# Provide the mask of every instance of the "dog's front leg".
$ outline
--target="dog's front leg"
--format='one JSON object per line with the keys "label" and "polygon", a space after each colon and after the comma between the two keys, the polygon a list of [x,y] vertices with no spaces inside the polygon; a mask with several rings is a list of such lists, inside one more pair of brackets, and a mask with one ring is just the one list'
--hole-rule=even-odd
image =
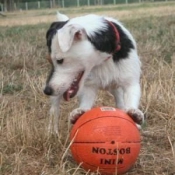
{"label": "dog's front leg", "polygon": [[60,101],[60,97],[56,96],[51,96],[50,98],[51,102],[50,115],[48,130],[50,133],[54,133],[53,132],[57,134],[58,134],[58,125],[59,109]]}
{"label": "dog's front leg", "polygon": [[72,124],[74,124],[82,114],[89,110],[93,107],[95,99],[96,99],[97,93],[97,88],[95,87],[84,87],[80,93],[78,97],[80,102],[80,103],[79,107],[73,110],[70,114],[70,120]]}
{"label": "dog's front leg", "polygon": [[126,111],[129,115],[137,124],[141,125],[144,121],[144,116],[143,112],[138,109],[139,105],[141,91],[140,89],[140,85],[139,83],[136,83],[128,85],[123,88],[124,92],[124,103],[125,109]]}

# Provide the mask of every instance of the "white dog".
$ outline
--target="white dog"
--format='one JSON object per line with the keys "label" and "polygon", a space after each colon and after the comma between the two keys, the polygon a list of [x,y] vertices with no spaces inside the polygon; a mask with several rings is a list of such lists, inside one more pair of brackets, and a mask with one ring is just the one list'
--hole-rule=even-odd
{"label": "white dog", "polygon": [[62,97],[67,101],[77,95],[80,102],[79,108],[73,110],[70,114],[70,119],[72,123],[75,123],[78,118],[86,111],[91,109],[93,107],[96,97],[98,89],[103,89],[107,90],[114,95],[116,103],[116,107],[125,110],[138,125],[142,124],[144,120],[144,114],[138,109],[140,97],[140,84],[141,64],[138,56],[136,43],[131,34],[120,22],[112,18],[94,15],[88,15],[74,18],[69,20],[67,16],[59,14],[63,20],[52,23],[46,35],[50,58],[49,59],[52,66],[51,72],[47,80],[44,92],[47,95],[51,96],[51,107],[50,111],[53,118],[50,123],[54,122],[54,131],[58,133],[58,127],[59,105]]}

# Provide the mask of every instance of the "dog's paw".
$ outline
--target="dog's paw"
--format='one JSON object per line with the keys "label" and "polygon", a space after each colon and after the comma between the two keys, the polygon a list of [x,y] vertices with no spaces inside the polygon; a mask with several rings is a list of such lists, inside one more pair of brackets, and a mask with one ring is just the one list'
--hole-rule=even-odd
{"label": "dog's paw", "polygon": [[81,116],[82,115],[87,111],[89,110],[86,109],[79,108],[75,109],[71,112],[69,117],[72,124],[76,124],[75,123]]}
{"label": "dog's paw", "polygon": [[138,109],[130,109],[126,111],[127,113],[133,120],[136,124],[141,125],[144,123],[144,116],[143,112]]}

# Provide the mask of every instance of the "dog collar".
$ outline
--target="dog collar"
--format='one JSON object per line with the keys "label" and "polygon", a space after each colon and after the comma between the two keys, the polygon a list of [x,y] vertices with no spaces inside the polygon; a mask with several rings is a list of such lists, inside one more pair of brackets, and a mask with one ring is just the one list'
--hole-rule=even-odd
{"label": "dog collar", "polygon": [[119,51],[121,49],[120,36],[118,31],[115,25],[110,21],[108,21],[109,24],[113,29],[115,33],[116,37],[116,47],[115,51]]}

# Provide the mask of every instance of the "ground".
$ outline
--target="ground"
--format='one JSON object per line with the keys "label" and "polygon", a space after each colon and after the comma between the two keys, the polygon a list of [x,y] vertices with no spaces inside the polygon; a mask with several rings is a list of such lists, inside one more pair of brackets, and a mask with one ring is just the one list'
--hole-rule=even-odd
{"label": "ground", "polygon": [[[49,99],[43,94],[42,90],[51,65],[46,60],[47,51],[45,37],[46,32],[51,22],[55,20],[55,12],[57,9],[50,10],[27,11],[7,13],[5,18],[0,16],[0,121],[0,174],[5,175],[62,175],[84,175],[90,174],[79,168],[75,162],[68,156],[69,152],[69,127],[68,115],[71,110],[77,106],[77,100],[73,99],[70,103],[63,102],[61,106],[61,112],[59,122],[59,135],[52,135],[47,132],[49,104]],[[72,17],[92,13],[107,15],[117,18],[128,28],[136,39],[138,47],[138,51],[142,62],[142,75],[141,79],[142,91],[142,95],[140,107],[147,118],[145,123],[142,127],[141,135],[142,139],[142,146],[140,154],[136,163],[132,170],[127,173],[127,175],[175,175],[175,73],[175,44],[174,40],[175,32],[175,2],[171,2],[151,3],[113,6],[72,8],[59,10]],[[109,105],[107,106],[114,106],[113,98],[104,92],[100,92],[95,106]]]}

